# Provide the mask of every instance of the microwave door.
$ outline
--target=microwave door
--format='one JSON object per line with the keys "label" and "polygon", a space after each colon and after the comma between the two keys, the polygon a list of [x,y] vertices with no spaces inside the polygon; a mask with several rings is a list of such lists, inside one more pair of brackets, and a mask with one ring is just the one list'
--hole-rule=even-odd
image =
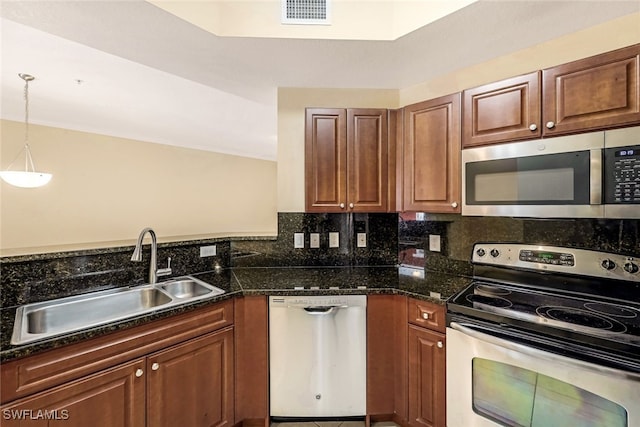
{"label": "microwave door", "polygon": [[463,174],[463,215],[476,215],[530,217],[602,217],[602,149],[597,148],[569,152],[467,161],[464,163]]}

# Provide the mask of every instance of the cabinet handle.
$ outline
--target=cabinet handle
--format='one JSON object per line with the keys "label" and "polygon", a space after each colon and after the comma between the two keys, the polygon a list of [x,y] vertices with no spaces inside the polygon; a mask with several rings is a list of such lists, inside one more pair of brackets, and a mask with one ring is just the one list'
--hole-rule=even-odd
{"label": "cabinet handle", "polygon": [[546,123],[546,127],[549,129],[551,129],[555,127],[555,123],[552,121],[550,121]]}
{"label": "cabinet handle", "polygon": [[352,210],[354,208],[354,204],[352,203],[350,203],[349,206]]}
{"label": "cabinet handle", "polygon": [[451,203],[452,208],[456,208],[458,207],[458,203],[454,201],[454,202]]}
{"label": "cabinet handle", "polygon": [[346,208],[345,207],[345,204],[344,203],[340,203],[339,207],[342,209]]}
{"label": "cabinet handle", "polygon": [[530,130],[533,131],[537,130],[537,125],[535,124],[531,124],[529,127]]}
{"label": "cabinet handle", "polygon": [[157,371],[159,369],[160,365],[157,363],[153,363],[151,367],[151,368],[153,371]]}
{"label": "cabinet handle", "polygon": [[439,348],[443,348],[443,343],[442,341],[438,341],[437,343],[437,347]]}
{"label": "cabinet handle", "polygon": [[140,368],[135,371],[135,376],[139,378],[140,377],[144,374],[144,371]]}
{"label": "cabinet handle", "polygon": [[424,320],[428,320],[429,318],[429,313],[425,312],[422,313],[422,317]]}

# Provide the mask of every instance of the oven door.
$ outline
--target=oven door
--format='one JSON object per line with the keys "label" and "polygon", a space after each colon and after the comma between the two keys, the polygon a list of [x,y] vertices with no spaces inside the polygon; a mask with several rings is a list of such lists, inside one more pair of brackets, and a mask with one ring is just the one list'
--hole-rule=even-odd
{"label": "oven door", "polygon": [[462,151],[463,167],[463,215],[481,215],[531,217],[602,217],[604,211],[602,205],[602,152],[604,145],[604,132],[586,134],[542,140],[521,142],[466,149]]}
{"label": "oven door", "polygon": [[472,323],[452,321],[447,329],[447,427],[477,427],[514,426],[543,427],[556,426],[605,427],[629,427],[640,426],[640,374],[604,367],[535,348],[519,342],[511,341],[491,335],[491,330],[483,326],[478,327]]}

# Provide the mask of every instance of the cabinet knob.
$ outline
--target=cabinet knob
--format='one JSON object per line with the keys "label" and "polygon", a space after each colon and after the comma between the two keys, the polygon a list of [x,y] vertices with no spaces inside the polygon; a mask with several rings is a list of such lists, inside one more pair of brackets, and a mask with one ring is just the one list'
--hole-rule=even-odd
{"label": "cabinet knob", "polygon": [[443,348],[443,346],[444,346],[442,341],[438,341],[437,343],[437,347],[439,348]]}
{"label": "cabinet knob", "polygon": [[352,210],[354,207],[354,203],[350,203],[349,206]]}
{"label": "cabinet knob", "polygon": [[144,371],[140,368],[135,371],[135,376],[139,378],[140,377],[144,374]]}
{"label": "cabinet knob", "polygon": [[345,204],[344,203],[340,203],[339,207],[342,209],[346,208],[345,207]]}
{"label": "cabinet knob", "polygon": [[551,129],[555,127],[555,123],[552,121],[550,121],[546,123],[546,127],[549,129]]}
{"label": "cabinet knob", "polygon": [[533,131],[537,130],[537,125],[535,124],[531,124],[529,127],[530,130]]}
{"label": "cabinet knob", "polygon": [[422,313],[422,317],[424,320],[428,320],[429,318],[429,313],[425,312]]}
{"label": "cabinet knob", "polygon": [[451,203],[452,208],[456,208],[458,207],[458,203],[454,201],[454,202]]}
{"label": "cabinet knob", "polygon": [[157,371],[159,369],[160,365],[157,363],[153,363],[151,367],[151,368],[153,371]]}

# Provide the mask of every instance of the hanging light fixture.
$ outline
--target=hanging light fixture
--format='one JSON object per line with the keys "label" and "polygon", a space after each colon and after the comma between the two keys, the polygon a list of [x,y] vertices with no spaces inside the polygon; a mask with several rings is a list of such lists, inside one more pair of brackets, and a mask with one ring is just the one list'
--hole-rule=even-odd
{"label": "hanging light fixture", "polygon": [[[45,185],[52,179],[52,174],[40,172],[36,172],[29,145],[29,103],[28,90],[29,82],[36,78],[28,74],[19,73],[19,77],[25,81],[24,93],[25,103],[25,131],[24,146],[17,156],[7,168],[7,170],[0,172],[0,178],[9,184],[17,187],[30,188],[40,187]],[[25,171],[14,171],[10,170],[12,165],[20,158],[24,151],[25,159]]]}

